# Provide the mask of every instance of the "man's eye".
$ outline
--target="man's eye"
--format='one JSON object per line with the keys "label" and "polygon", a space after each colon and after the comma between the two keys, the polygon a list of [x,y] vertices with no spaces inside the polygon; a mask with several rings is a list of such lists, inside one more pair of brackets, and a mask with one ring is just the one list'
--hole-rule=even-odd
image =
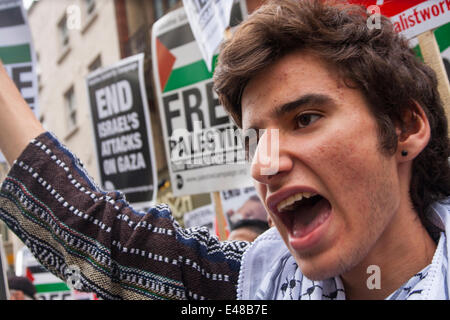
{"label": "man's eye", "polygon": [[321,117],[321,115],[315,114],[300,114],[296,119],[296,124],[298,128],[304,128],[312,124],[316,121]]}

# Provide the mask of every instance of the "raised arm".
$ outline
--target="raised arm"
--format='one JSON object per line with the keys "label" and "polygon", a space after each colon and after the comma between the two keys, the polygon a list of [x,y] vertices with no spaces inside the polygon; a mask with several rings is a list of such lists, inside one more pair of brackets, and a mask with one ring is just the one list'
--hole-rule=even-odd
{"label": "raised arm", "polygon": [[0,149],[10,165],[18,157],[25,148],[31,139],[44,132],[44,129],[20,94],[14,83],[7,74],[7,73],[0,59]]}
{"label": "raised arm", "polygon": [[[1,146],[10,162],[15,161],[0,190],[0,217],[19,237],[46,268],[63,280],[74,279],[71,275],[74,270],[80,271],[78,284],[82,285],[82,290],[95,292],[104,299],[235,299],[236,287],[242,254],[249,244],[245,242],[220,242],[204,229],[183,230],[175,221],[167,205],[156,205],[146,213],[133,211],[120,192],[103,192],[89,176],[78,159],[50,133],[42,133],[42,128],[2,69],[0,77],[0,88]],[[35,135],[39,136],[29,142]]]}

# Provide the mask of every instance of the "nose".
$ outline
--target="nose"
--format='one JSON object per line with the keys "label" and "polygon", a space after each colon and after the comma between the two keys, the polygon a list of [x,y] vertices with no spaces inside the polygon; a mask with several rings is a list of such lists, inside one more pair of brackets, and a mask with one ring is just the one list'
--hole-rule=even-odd
{"label": "nose", "polygon": [[251,176],[257,181],[263,184],[269,184],[274,182],[274,177],[279,177],[291,170],[293,166],[293,162],[286,149],[286,144],[283,143],[283,139],[278,129],[267,129],[262,135],[255,150],[255,154],[252,160],[251,167]]}

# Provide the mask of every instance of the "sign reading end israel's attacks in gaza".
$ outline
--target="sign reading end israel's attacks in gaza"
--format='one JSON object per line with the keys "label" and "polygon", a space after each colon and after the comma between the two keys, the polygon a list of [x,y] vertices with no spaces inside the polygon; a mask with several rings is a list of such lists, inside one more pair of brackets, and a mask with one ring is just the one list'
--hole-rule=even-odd
{"label": "sign reading end israel's attacks in gaza", "polygon": [[[190,27],[185,9],[180,8],[164,16],[152,26],[152,45],[154,78],[155,88],[162,120],[166,152],[173,192],[175,196],[212,192],[228,189],[239,188],[252,185],[245,159],[245,154],[240,134],[220,103],[214,90],[212,78],[213,74],[208,69]],[[246,12],[245,1],[237,1],[232,8],[230,23],[231,28],[242,20]],[[217,57],[217,52],[213,59],[213,67]]]}
{"label": "sign reading end israel's attacks in gaza", "polygon": [[112,66],[95,71],[87,77],[87,83],[98,165],[101,185],[108,191],[119,190],[124,193],[128,201],[137,208],[146,206],[155,199],[157,189],[155,186],[157,181],[149,113],[143,75],[143,53],[123,60]]}

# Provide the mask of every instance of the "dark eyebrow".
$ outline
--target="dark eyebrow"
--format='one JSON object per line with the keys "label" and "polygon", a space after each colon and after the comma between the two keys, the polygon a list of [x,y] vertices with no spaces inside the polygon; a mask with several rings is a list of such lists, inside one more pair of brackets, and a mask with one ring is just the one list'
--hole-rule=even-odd
{"label": "dark eyebrow", "polygon": [[335,103],[333,99],[327,95],[323,94],[306,94],[295,100],[281,105],[277,107],[273,110],[273,114],[278,117],[290,112],[296,110],[301,107],[316,105],[330,104],[334,105]]}

